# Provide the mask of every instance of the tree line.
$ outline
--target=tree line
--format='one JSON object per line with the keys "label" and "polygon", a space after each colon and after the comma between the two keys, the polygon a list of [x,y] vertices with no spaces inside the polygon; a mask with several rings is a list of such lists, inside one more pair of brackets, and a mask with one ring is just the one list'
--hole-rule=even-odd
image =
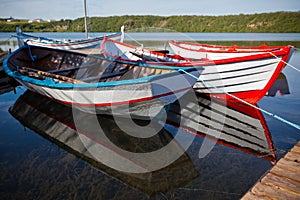
{"label": "tree line", "polygon": [[[300,11],[296,12],[276,12],[272,13],[250,14],[229,15],[221,16],[212,16],[190,15],[175,16],[129,15],[120,16],[98,17],[90,17],[88,21],[89,32],[115,32],[119,31],[121,26],[125,25],[128,31],[140,32],[153,31],[165,31],[188,32],[252,32],[281,33],[300,33]],[[23,20],[19,20],[12,22],[7,22],[3,19],[0,19],[0,32],[14,32],[17,26],[26,32],[84,32],[84,18],[79,18],[74,20],[67,19],[63,19],[59,21],[51,22],[41,22],[29,23]],[[151,27],[155,27],[155,29],[148,29]]]}

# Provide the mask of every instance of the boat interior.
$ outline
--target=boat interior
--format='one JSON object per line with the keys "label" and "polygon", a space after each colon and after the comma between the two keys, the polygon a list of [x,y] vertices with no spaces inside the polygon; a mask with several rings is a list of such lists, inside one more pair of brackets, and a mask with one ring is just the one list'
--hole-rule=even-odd
{"label": "boat interior", "polygon": [[43,80],[47,78],[51,78],[57,82],[82,83],[105,82],[134,79],[170,72],[174,70],[168,69],[162,69],[149,67],[144,65],[140,66],[138,62],[124,62],[117,60],[108,59],[101,55],[88,55],[75,52],[32,46],[26,45],[28,46],[23,48],[16,54],[12,55],[8,62],[9,68],[13,71],[18,71],[23,75],[32,77]]}

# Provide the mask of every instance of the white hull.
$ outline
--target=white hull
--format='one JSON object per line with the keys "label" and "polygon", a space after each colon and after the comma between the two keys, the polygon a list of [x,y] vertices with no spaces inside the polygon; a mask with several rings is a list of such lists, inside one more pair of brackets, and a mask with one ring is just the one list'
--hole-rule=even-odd
{"label": "white hull", "polygon": [[242,92],[254,90],[263,90],[270,80],[276,69],[281,59],[273,57],[268,59],[254,60],[242,62],[234,63],[223,64],[211,66],[206,66],[204,71],[199,77],[199,81],[194,85],[194,89],[202,93],[227,93]]}
{"label": "white hull", "polygon": [[[34,39],[28,39],[28,38],[23,41],[25,41],[30,45],[45,47],[58,49],[65,50],[72,50],[90,48],[95,47],[100,45],[103,39],[103,37],[96,37],[98,38],[93,38],[85,40],[73,41],[67,41],[69,40],[63,41],[65,40],[59,41],[54,41],[56,40],[50,41],[46,40]],[[118,33],[114,34],[108,35],[106,36],[112,38],[116,39],[120,39],[121,35]]]}
{"label": "white hull", "polygon": [[171,43],[169,43],[169,44],[171,48],[174,53],[186,58],[195,59],[199,59],[206,58],[211,60],[215,60],[231,58],[241,57],[245,56],[261,54],[266,52],[243,52],[239,53],[229,52],[228,53],[222,52],[208,52],[212,49],[207,49],[207,51],[206,52],[204,48],[202,51],[199,51],[199,47],[191,45],[185,44],[181,44],[180,47],[175,45]]}
{"label": "white hull", "polygon": [[[250,52],[246,53],[244,48],[242,53],[225,53],[209,52],[215,60],[209,59],[208,61],[194,60],[190,62],[180,62],[182,65],[189,64],[197,66],[199,65],[204,67],[204,70],[199,77],[199,81],[194,85],[194,89],[201,93],[214,94],[237,93],[252,91],[259,91],[264,90],[267,85],[273,77],[274,73],[278,73],[278,66],[280,71],[283,66],[282,62],[280,66],[282,56],[275,57],[265,52],[260,52],[256,49],[248,50]],[[133,52],[144,52],[145,55],[151,53],[149,50],[120,42],[112,40],[104,40],[101,46],[103,52],[110,56],[116,56],[125,59],[140,60],[141,58],[134,55]],[[174,53],[178,53],[183,57],[191,57],[193,58],[206,57],[208,52],[192,51],[184,51],[181,49]],[[190,48],[196,51],[196,46],[189,45],[188,43],[182,43],[183,48]],[[153,62],[147,61],[147,64],[163,64],[166,62]],[[214,48],[208,48],[208,50],[212,50]],[[175,49],[178,46],[173,45]]]}
{"label": "white hull", "polygon": [[[17,80],[27,88],[33,91],[68,105],[75,106],[80,109],[87,112],[102,114],[119,115],[127,117],[133,116],[137,118],[154,117],[160,113],[164,106],[175,101],[185,94],[188,90],[192,89],[194,78],[186,74],[182,74],[178,73],[178,75],[160,78],[158,78],[150,82],[137,84],[121,85],[103,87],[87,88],[60,89],[37,85],[21,80]],[[198,74],[200,73],[195,71],[194,73]]]}

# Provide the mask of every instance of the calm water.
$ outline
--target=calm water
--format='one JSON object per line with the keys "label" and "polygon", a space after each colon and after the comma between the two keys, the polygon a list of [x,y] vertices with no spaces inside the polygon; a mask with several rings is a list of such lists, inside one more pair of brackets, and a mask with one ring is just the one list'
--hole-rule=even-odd
{"label": "calm water", "polygon": [[[95,116],[80,112],[27,91],[22,87],[16,87],[16,94],[12,91],[0,94],[0,172],[0,199],[238,199],[279,159],[300,139],[300,131],[257,110],[243,105],[226,107],[192,92],[183,97],[180,101],[170,106],[166,116],[167,120],[139,121],[132,122],[127,119],[116,119],[106,116]],[[266,96],[258,104],[259,108],[266,110],[292,122],[300,124],[300,98],[299,73],[290,67],[286,67]],[[224,36],[224,40],[243,41],[273,41],[289,44],[300,40],[299,34],[202,34],[201,34],[189,34],[197,40],[211,41]],[[8,33],[0,33],[3,47],[13,49],[17,48],[15,42],[7,43]],[[300,69],[300,51],[295,51],[289,63]],[[127,133],[150,132],[154,130],[156,134],[148,138],[136,138]],[[137,34],[134,39],[146,40],[150,39]],[[56,33],[59,39],[69,35]],[[138,168],[141,173],[130,173]],[[210,136],[219,136],[217,141]],[[166,39],[163,34],[161,40]]]}

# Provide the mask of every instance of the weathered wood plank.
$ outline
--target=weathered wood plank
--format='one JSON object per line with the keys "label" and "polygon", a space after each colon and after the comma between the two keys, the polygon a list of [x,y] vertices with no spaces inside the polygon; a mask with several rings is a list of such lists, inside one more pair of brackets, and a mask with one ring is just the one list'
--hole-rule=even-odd
{"label": "weathered wood plank", "polygon": [[300,163],[298,162],[292,161],[294,160],[289,160],[285,158],[283,158],[279,160],[276,165],[282,168],[286,168],[290,170],[297,171],[300,175]]}
{"label": "weathered wood plank", "polygon": [[[296,144],[291,150],[291,152],[294,152],[300,154],[300,146],[296,146]],[[299,154],[299,156],[300,156],[300,155]]]}
{"label": "weathered wood plank", "polygon": [[259,200],[257,199],[262,200],[270,200],[270,199],[265,197],[256,195],[250,192],[247,192],[249,193],[245,193],[247,194],[245,195],[240,199],[243,200]]}
{"label": "weathered wood plank", "polygon": [[279,160],[273,168],[258,182],[249,190],[247,194],[242,197],[243,200],[262,199],[286,199],[291,200],[296,199],[300,199],[300,140],[283,158]]}
{"label": "weathered wood plank", "polygon": [[277,187],[284,191],[291,193],[295,195],[299,196],[299,200],[300,198],[300,182],[294,181],[290,179],[283,177],[281,177],[271,173],[269,173],[264,177],[262,178],[261,183],[274,187]]}
{"label": "weathered wood plank", "polygon": [[285,159],[296,162],[300,163],[300,154],[292,152],[288,152],[284,157]]}
{"label": "weathered wood plank", "polygon": [[251,191],[254,195],[261,196],[265,198],[283,200],[299,200],[299,196],[292,194],[282,190],[279,188],[266,185],[260,182],[258,182],[251,190]]}
{"label": "weathered wood plank", "polygon": [[300,176],[298,172],[297,171],[293,171],[286,168],[278,167],[280,166],[275,165],[270,171],[270,173],[276,174],[276,175],[288,178],[293,180],[296,181],[300,182]]}

